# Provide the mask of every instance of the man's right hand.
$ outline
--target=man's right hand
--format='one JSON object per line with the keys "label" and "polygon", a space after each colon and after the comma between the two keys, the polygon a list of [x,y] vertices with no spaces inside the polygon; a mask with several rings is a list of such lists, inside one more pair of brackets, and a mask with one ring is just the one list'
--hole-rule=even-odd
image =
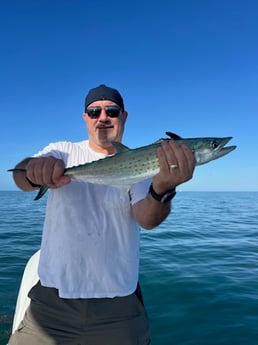
{"label": "man's right hand", "polygon": [[63,160],[58,159],[51,156],[47,157],[31,158],[26,166],[26,177],[32,182],[38,185],[47,185],[51,188],[57,188],[69,183],[70,181],[70,177],[64,175],[65,166]]}
{"label": "man's right hand", "polygon": [[57,188],[67,184],[71,181],[70,177],[64,175],[65,165],[63,161],[59,159],[49,156],[50,157],[28,158],[24,159],[24,160],[16,165],[15,169],[22,169],[26,171],[26,174],[23,174],[18,171],[14,171],[13,175],[16,185],[20,188],[25,191],[29,191],[33,190],[38,187],[34,187],[28,182],[30,181],[36,185],[47,185],[51,188]]}

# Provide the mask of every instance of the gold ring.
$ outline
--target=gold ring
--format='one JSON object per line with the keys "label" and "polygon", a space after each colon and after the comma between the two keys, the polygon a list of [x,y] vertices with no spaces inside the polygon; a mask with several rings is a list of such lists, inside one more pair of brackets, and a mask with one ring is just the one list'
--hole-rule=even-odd
{"label": "gold ring", "polygon": [[171,169],[177,169],[178,167],[178,165],[176,164],[170,164],[169,167]]}

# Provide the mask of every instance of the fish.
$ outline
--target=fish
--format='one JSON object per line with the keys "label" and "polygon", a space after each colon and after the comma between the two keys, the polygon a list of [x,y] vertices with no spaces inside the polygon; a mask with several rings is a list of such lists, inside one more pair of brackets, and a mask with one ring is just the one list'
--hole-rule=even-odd
{"label": "fish", "polygon": [[[63,174],[71,177],[73,179],[90,183],[109,185],[125,188],[129,190],[132,185],[145,180],[151,178],[159,172],[159,164],[156,152],[158,148],[163,140],[173,140],[180,144],[185,144],[191,149],[194,155],[196,166],[204,164],[221,157],[229,153],[234,150],[236,146],[225,146],[233,137],[211,137],[189,138],[183,138],[171,132],[165,132],[169,138],[162,138],[152,144],[132,149],[118,142],[111,142],[117,152],[115,154],[96,161],[66,168]],[[42,185],[34,200],[39,200],[45,194],[48,189],[48,185]],[[8,171],[18,171],[27,173],[25,169],[11,169]]]}

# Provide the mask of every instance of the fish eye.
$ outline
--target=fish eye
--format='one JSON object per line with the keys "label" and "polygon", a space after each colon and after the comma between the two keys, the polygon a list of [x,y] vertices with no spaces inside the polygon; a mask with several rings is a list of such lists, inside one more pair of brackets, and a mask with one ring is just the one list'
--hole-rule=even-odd
{"label": "fish eye", "polygon": [[211,142],[211,145],[210,145],[212,149],[216,149],[219,145],[220,144],[216,141]]}

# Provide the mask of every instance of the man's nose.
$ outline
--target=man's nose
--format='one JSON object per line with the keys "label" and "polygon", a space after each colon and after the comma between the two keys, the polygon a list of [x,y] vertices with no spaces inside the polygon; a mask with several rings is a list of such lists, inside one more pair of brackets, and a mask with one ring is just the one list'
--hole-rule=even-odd
{"label": "man's nose", "polygon": [[101,111],[99,119],[101,121],[107,121],[108,117],[108,116],[104,108],[102,108]]}

